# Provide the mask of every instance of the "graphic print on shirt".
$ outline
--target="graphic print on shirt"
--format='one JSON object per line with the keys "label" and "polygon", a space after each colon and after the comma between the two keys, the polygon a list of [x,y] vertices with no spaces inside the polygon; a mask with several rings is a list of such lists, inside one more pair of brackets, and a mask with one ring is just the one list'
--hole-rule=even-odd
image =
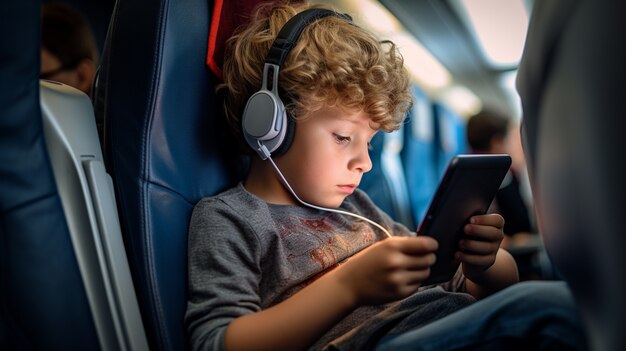
{"label": "graphic print on shirt", "polygon": [[295,216],[291,216],[288,221],[279,223],[279,231],[281,240],[288,253],[288,260],[295,271],[309,271],[312,275],[332,267],[357,252],[370,245],[376,240],[376,236],[372,228],[367,224],[360,221],[340,222],[330,214],[318,219],[309,219]]}

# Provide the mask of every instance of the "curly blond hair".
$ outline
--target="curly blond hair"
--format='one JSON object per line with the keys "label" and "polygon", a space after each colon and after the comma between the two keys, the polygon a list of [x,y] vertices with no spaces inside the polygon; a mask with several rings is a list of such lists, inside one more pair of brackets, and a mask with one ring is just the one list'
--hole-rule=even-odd
{"label": "curly blond hair", "polygon": [[[382,130],[391,131],[399,128],[412,104],[408,74],[403,64],[403,59],[394,44],[388,41],[379,41],[373,34],[336,16],[327,16],[316,21],[306,27],[290,52],[279,72],[279,93],[287,111],[295,119],[306,118],[309,114],[326,106],[339,107],[366,112]],[[264,62],[271,46],[279,31],[290,18],[307,8],[324,8],[324,6],[305,4],[277,4],[259,6],[248,26],[231,37],[226,44],[223,72],[224,83],[218,86],[218,91],[223,95],[225,112],[229,123],[237,135],[241,136],[241,118],[247,99],[261,87]]]}

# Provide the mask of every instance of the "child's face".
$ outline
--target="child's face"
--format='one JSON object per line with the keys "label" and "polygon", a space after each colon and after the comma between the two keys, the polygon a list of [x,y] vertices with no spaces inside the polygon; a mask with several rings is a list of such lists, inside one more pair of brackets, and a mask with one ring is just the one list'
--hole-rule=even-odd
{"label": "child's face", "polygon": [[279,166],[284,173],[296,193],[302,200],[319,206],[330,207],[338,207],[348,195],[352,193],[359,184],[364,173],[369,171],[373,167],[368,153],[369,143],[377,131],[367,114],[363,112],[352,112],[337,108],[325,108],[311,114],[309,118],[297,122],[294,141],[288,152],[278,160]]}

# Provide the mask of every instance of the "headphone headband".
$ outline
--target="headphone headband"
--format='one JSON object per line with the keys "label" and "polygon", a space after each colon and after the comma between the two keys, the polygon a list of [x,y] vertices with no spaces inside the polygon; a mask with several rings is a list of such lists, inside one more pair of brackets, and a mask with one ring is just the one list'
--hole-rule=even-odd
{"label": "headphone headband", "polygon": [[315,21],[328,16],[335,16],[344,19],[350,23],[353,19],[347,14],[341,14],[331,10],[325,9],[308,9],[297,14],[285,23],[279,32],[270,49],[266,58],[265,62],[279,66],[282,66],[288,54],[299,38],[305,27]]}

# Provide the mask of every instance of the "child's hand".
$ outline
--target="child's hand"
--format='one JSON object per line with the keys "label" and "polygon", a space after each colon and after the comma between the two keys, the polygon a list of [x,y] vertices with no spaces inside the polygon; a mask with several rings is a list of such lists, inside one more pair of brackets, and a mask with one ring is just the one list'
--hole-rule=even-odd
{"label": "child's hand", "polygon": [[474,216],[470,218],[470,223],[465,225],[464,230],[467,236],[459,242],[459,250],[456,257],[461,261],[463,272],[465,277],[475,282],[480,280],[481,274],[491,267],[496,260],[496,255],[499,249],[500,244],[504,237],[503,229],[504,223],[504,218],[498,214],[489,214],[485,215]]}
{"label": "child's hand", "polygon": [[421,282],[430,275],[430,268],[435,262],[435,252],[438,244],[434,239],[423,236],[418,237],[392,237],[372,245],[352,257],[337,270],[339,282],[346,287],[357,305],[384,303],[406,297],[417,290]]}

